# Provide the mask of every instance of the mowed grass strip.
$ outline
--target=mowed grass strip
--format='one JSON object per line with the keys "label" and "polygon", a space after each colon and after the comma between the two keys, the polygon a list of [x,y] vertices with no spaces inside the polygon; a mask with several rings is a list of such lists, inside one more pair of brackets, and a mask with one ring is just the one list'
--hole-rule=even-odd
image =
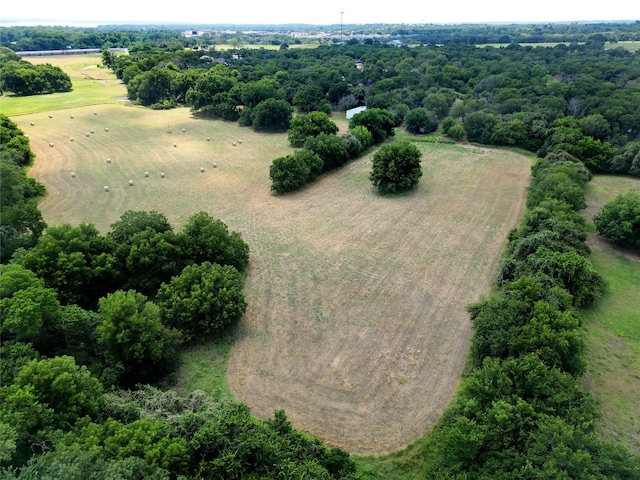
{"label": "mowed grass strip", "polygon": [[[607,438],[625,444],[633,453],[640,454],[640,355],[640,255],[636,252],[620,248],[594,234],[590,234],[589,243],[592,249],[591,259],[595,268],[606,280],[607,286],[601,299],[592,307],[584,311],[584,325],[587,336],[588,354],[588,370],[583,382],[602,403],[602,418],[599,425],[601,433]],[[640,179],[629,177],[601,176],[595,176],[588,186],[586,217],[591,222],[593,215],[600,211],[603,205],[621,193],[640,186]]]}

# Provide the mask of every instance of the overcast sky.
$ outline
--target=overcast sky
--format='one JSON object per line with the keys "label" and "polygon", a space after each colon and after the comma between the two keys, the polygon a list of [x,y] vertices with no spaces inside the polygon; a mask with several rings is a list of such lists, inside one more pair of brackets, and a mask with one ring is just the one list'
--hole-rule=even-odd
{"label": "overcast sky", "polygon": [[27,24],[58,25],[86,25],[136,23],[258,24],[304,23],[320,25],[340,24],[342,15],[343,24],[397,23],[425,23],[552,22],[557,21],[640,20],[640,0],[577,1],[553,0],[521,1],[507,0],[411,0],[397,3],[377,0],[272,0],[219,1],[211,0],[166,1],[114,0],[104,1],[72,0],[32,0],[28,2],[16,0],[5,0],[0,10],[0,24],[7,25]]}

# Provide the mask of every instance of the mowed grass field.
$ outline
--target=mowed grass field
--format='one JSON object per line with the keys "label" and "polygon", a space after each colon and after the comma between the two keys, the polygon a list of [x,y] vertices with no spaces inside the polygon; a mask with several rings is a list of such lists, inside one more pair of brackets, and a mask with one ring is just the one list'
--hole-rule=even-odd
{"label": "mowed grass field", "polygon": [[85,55],[65,55],[30,57],[23,58],[33,64],[48,63],[61,68],[70,76],[73,87],[71,92],[49,94],[24,97],[18,97],[6,94],[0,97],[0,111],[5,115],[10,116],[91,105],[122,102],[126,101],[126,88],[120,81],[116,79],[112,72],[100,66],[102,59],[101,54],[89,54]]}
{"label": "mowed grass field", "polygon": [[[260,134],[232,123],[194,118],[187,109],[155,111],[108,102],[98,105],[52,110],[11,117],[29,136],[37,158],[30,174],[45,184],[49,193],[40,206],[50,225],[93,223],[103,232],[127,209],[161,211],[178,230],[193,213],[204,210],[241,233],[252,251],[245,287],[248,309],[230,348],[212,356],[211,383],[226,387],[258,417],[271,417],[275,409],[284,408],[293,425],[357,454],[374,454],[397,450],[422,436],[439,419],[457,385],[466,360],[471,328],[465,306],[488,292],[510,229],[519,225],[532,159],[514,152],[423,142],[415,143],[423,154],[423,178],[417,190],[405,196],[384,198],[377,195],[367,180],[372,163],[367,155],[295,194],[276,196],[271,193],[268,172],[273,159],[291,152],[285,134]],[[201,365],[181,370],[192,376],[181,385],[207,386],[206,372]],[[206,345],[186,359],[206,363]],[[226,382],[220,381],[219,372],[227,368]]]}
{"label": "mowed grass field", "polygon": [[[593,307],[586,310],[584,314],[588,345],[588,371],[583,383],[591,389],[602,405],[602,417],[599,427],[604,436],[624,444],[635,454],[640,454],[640,354],[640,254],[617,247],[591,233],[589,243],[592,249],[591,259],[596,270],[605,278],[607,285],[603,296]],[[602,206],[620,193],[633,189],[640,189],[640,179],[629,177],[597,176],[588,185],[587,194],[588,207],[585,213],[588,221],[592,221],[593,215],[600,211]]]}

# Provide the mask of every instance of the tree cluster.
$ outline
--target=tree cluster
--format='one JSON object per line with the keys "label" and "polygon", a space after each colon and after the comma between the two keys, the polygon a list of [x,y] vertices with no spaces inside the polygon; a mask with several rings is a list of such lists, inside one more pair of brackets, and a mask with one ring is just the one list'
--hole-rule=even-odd
{"label": "tree cluster", "polygon": [[24,247],[28,248],[35,245],[46,226],[37,205],[38,201],[45,193],[45,187],[35,180],[27,176],[26,169],[32,164],[34,156],[30,148],[29,140],[13,121],[0,113],[0,263],[7,262],[13,253],[19,248]]}
{"label": "tree cluster", "polygon": [[349,161],[357,157],[365,150],[375,143],[380,143],[394,134],[394,122],[390,113],[381,109],[370,109],[357,114],[351,119],[349,132],[337,136],[338,127],[331,121],[326,113],[315,111],[305,114],[298,114],[293,120],[287,135],[293,146],[302,146],[302,148],[287,156],[274,159],[270,167],[271,189],[278,193],[284,193],[297,190],[316,179],[320,174],[332,171],[342,167]]}
{"label": "tree cluster", "polygon": [[229,232],[225,224],[202,211],[189,218],[182,231],[174,233],[167,219],[161,213],[126,211],[106,235],[101,235],[92,224],[50,226],[31,249],[21,248],[1,270],[3,287],[0,309],[3,318],[2,341],[30,343],[44,356],[70,355],[81,360],[108,385],[121,384],[128,385],[157,380],[176,367],[180,342],[220,335],[240,320],[246,307],[242,290],[243,272],[248,265],[249,249],[238,232]]}
{"label": "tree cluster", "polygon": [[53,66],[49,64],[35,65],[21,59],[10,50],[0,47],[0,90],[13,92],[14,94],[23,96],[45,94],[50,93],[71,91],[72,85],[70,77],[59,67]]}

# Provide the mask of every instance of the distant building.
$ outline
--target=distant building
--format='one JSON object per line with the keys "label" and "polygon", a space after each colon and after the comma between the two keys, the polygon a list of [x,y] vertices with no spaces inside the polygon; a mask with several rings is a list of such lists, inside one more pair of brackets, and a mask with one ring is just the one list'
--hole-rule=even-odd
{"label": "distant building", "polygon": [[346,113],[346,119],[350,119],[355,115],[365,110],[366,110],[367,107],[365,106],[359,106],[361,107],[357,107],[347,110]]}

